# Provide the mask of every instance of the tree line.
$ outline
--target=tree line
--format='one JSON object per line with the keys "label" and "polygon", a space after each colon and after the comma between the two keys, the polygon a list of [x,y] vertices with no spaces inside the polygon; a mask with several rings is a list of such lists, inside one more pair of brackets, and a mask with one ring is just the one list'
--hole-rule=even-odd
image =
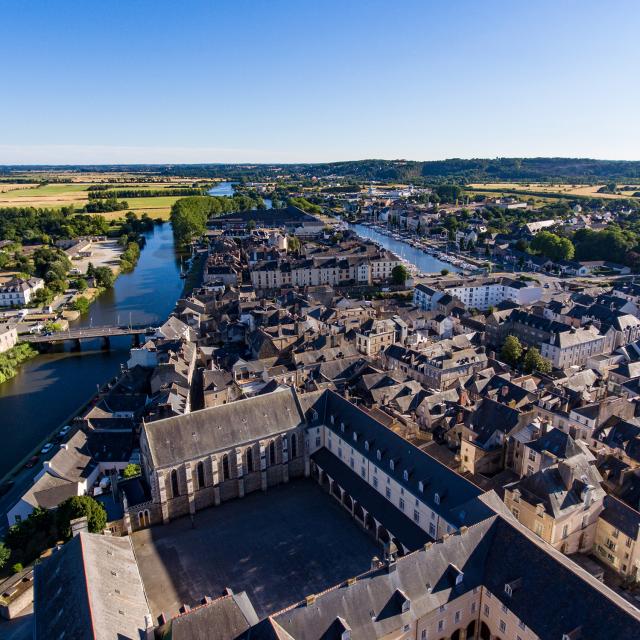
{"label": "tree line", "polygon": [[247,211],[265,207],[261,198],[256,198],[244,195],[235,195],[230,197],[222,196],[191,196],[177,200],[172,207],[170,217],[176,242],[179,246],[184,246],[204,233],[207,221],[211,218],[239,211]]}
{"label": "tree line", "polygon": [[109,222],[101,216],[83,216],[75,215],[73,207],[64,207],[56,209],[25,207],[8,207],[1,209],[0,222],[0,240],[7,240],[25,243],[48,243],[59,239],[76,237],[84,235],[105,235],[109,229]]}
{"label": "tree line", "polygon": [[88,197],[91,199],[106,199],[129,198],[164,197],[165,196],[183,196],[206,195],[207,188],[183,187],[180,188],[154,189],[153,190],[135,189],[99,190],[88,189]]}

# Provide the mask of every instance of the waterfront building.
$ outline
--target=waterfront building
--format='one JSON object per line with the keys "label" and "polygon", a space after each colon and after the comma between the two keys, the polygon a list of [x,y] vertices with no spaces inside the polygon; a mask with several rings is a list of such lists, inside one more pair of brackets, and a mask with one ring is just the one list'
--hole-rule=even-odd
{"label": "waterfront building", "polygon": [[44,287],[44,280],[37,277],[33,277],[26,279],[15,277],[0,286],[0,307],[24,307],[32,300],[36,292]]}
{"label": "waterfront building", "polygon": [[17,344],[18,338],[17,329],[15,325],[11,324],[0,325],[0,354],[12,348]]}

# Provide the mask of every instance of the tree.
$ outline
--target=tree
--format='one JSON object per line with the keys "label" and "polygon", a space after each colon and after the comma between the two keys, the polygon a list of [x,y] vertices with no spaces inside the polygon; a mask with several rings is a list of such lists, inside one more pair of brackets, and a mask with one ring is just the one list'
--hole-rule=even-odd
{"label": "tree", "polygon": [[440,274],[443,276],[447,276],[449,274],[449,270],[447,268],[443,268],[442,270],[441,268]]}
{"label": "tree", "polygon": [[112,288],[115,282],[115,276],[112,270],[108,267],[99,267],[94,269],[94,276],[99,287],[108,288]]}
{"label": "tree", "polygon": [[137,464],[129,463],[123,471],[123,478],[129,478],[139,476],[141,472],[141,467]]}
{"label": "tree", "polygon": [[62,536],[68,539],[71,535],[70,521],[82,517],[87,517],[88,523],[89,531],[95,533],[99,533],[105,528],[107,520],[107,515],[103,506],[92,497],[87,495],[73,496],[62,502],[58,507],[56,514],[58,530]]}
{"label": "tree", "polygon": [[301,249],[301,242],[298,237],[294,235],[290,235],[287,240],[287,248],[289,252],[298,254]]}
{"label": "tree", "polygon": [[542,230],[533,239],[530,246],[531,250],[537,253],[541,254],[554,261],[563,260],[571,260],[574,256],[575,251],[573,243],[567,238],[562,237],[548,231]]}
{"label": "tree", "polygon": [[500,359],[513,367],[517,366],[522,356],[523,350],[522,345],[517,337],[512,335],[510,335],[505,338],[500,354]]}
{"label": "tree", "polygon": [[74,310],[78,311],[81,315],[85,315],[89,311],[90,305],[89,300],[83,297],[79,297],[72,303],[71,308]]}
{"label": "tree", "polygon": [[256,227],[256,222],[252,219],[251,219],[247,222],[246,229],[249,232],[253,231]]}
{"label": "tree", "polygon": [[541,373],[549,373],[552,368],[551,363],[546,359],[542,357],[538,349],[534,347],[530,347],[527,351],[523,360],[523,368],[526,372],[530,373],[534,371],[537,371]]}
{"label": "tree", "polygon": [[0,542],[0,569],[4,567],[8,561],[11,555],[11,550],[5,546],[4,542]]}
{"label": "tree", "polygon": [[398,285],[403,285],[409,276],[409,272],[406,267],[402,264],[397,264],[393,269],[391,274],[394,283]]}
{"label": "tree", "polygon": [[78,278],[73,281],[72,285],[80,292],[84,292],[87,290],[88,286],[87,282],[85,278]]}

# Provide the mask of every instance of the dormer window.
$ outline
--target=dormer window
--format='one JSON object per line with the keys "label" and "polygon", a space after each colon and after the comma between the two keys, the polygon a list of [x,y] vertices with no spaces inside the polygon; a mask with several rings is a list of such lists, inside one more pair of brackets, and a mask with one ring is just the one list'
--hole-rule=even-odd
{"label": "dormer window", "polygon": [[358,435],[355,431],[353,434],[353,441],[356,442],[358,441]]}
{"label": "dormer window", "polygon": [[344,422],[341,422],[340,425],[341,432],[345,433],[345,426]]}
{"label": "dormer window", "polygon": [[439,493],[436,492],[434,496],[434,500],[435,504],[439,505],[440,503],[440,497]]}
{"label": "dormer window", "polygon": [[391,460],[389,462],[390,469],[393,471],[394,469],[394,462],[395,461]]}
{"label": "dormer window", "polygon": [[368,451],[369,451],[370,446],[368,441],[365,441],[365,450]]}
{"label": "dormer window", "polygon": [[418,488],[421,493],[425,492],[424,491],[424,484],[422,480],[421,479],[418,483]]}
{"label": "dormer window", "polygon": [[506,595],[510,597],[511,597],[513,592],[511,587],[509,584],[505,584],[504,590]]}
{"label": "dormer window", "polygon": [[332,425],[335,424],[335,416],[332,414],[330,417],[330,421]]}
{"label": "dormer window", "polygon": [[409,479],[409,474],[407,470],[404,470],[403,475],[403,479],[406,481],[410,480]]}
{"label": "dormer window", "polygon": [[377,453],[377,458],[380,462],[382,456],[381,452],[378,448]]}
{"label": "dormer window", "polygon": [[318,421],[318,413],[314,410],[313,409],[312,416],[312,421]]}

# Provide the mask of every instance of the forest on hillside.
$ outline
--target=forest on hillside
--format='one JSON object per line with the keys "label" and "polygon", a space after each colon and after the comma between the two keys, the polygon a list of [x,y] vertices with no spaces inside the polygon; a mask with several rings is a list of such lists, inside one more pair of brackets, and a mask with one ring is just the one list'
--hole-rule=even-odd
{"label": "forest on hillside", "polygon": [[[453,181],[462,184],[478,182],[564,182],[583,184],[616,181],[640,181],[640,161],[623,161],[576,158],[525,158],[455,159],[436,161],[384,160],[373,159],[313,164],[201,164],[165,165],[85,165],[65,168],[80,172],[124,172],[213,179],[228,179],[242,181],[276,180],[283,177],[300,179],[325,178],[339,178],[357,181],[410,182],[415,184]],[[59,167],[49,166],[0,166],[0,176],[10,176],[18,173],[22,176],[31,171],[54,171]]]}

